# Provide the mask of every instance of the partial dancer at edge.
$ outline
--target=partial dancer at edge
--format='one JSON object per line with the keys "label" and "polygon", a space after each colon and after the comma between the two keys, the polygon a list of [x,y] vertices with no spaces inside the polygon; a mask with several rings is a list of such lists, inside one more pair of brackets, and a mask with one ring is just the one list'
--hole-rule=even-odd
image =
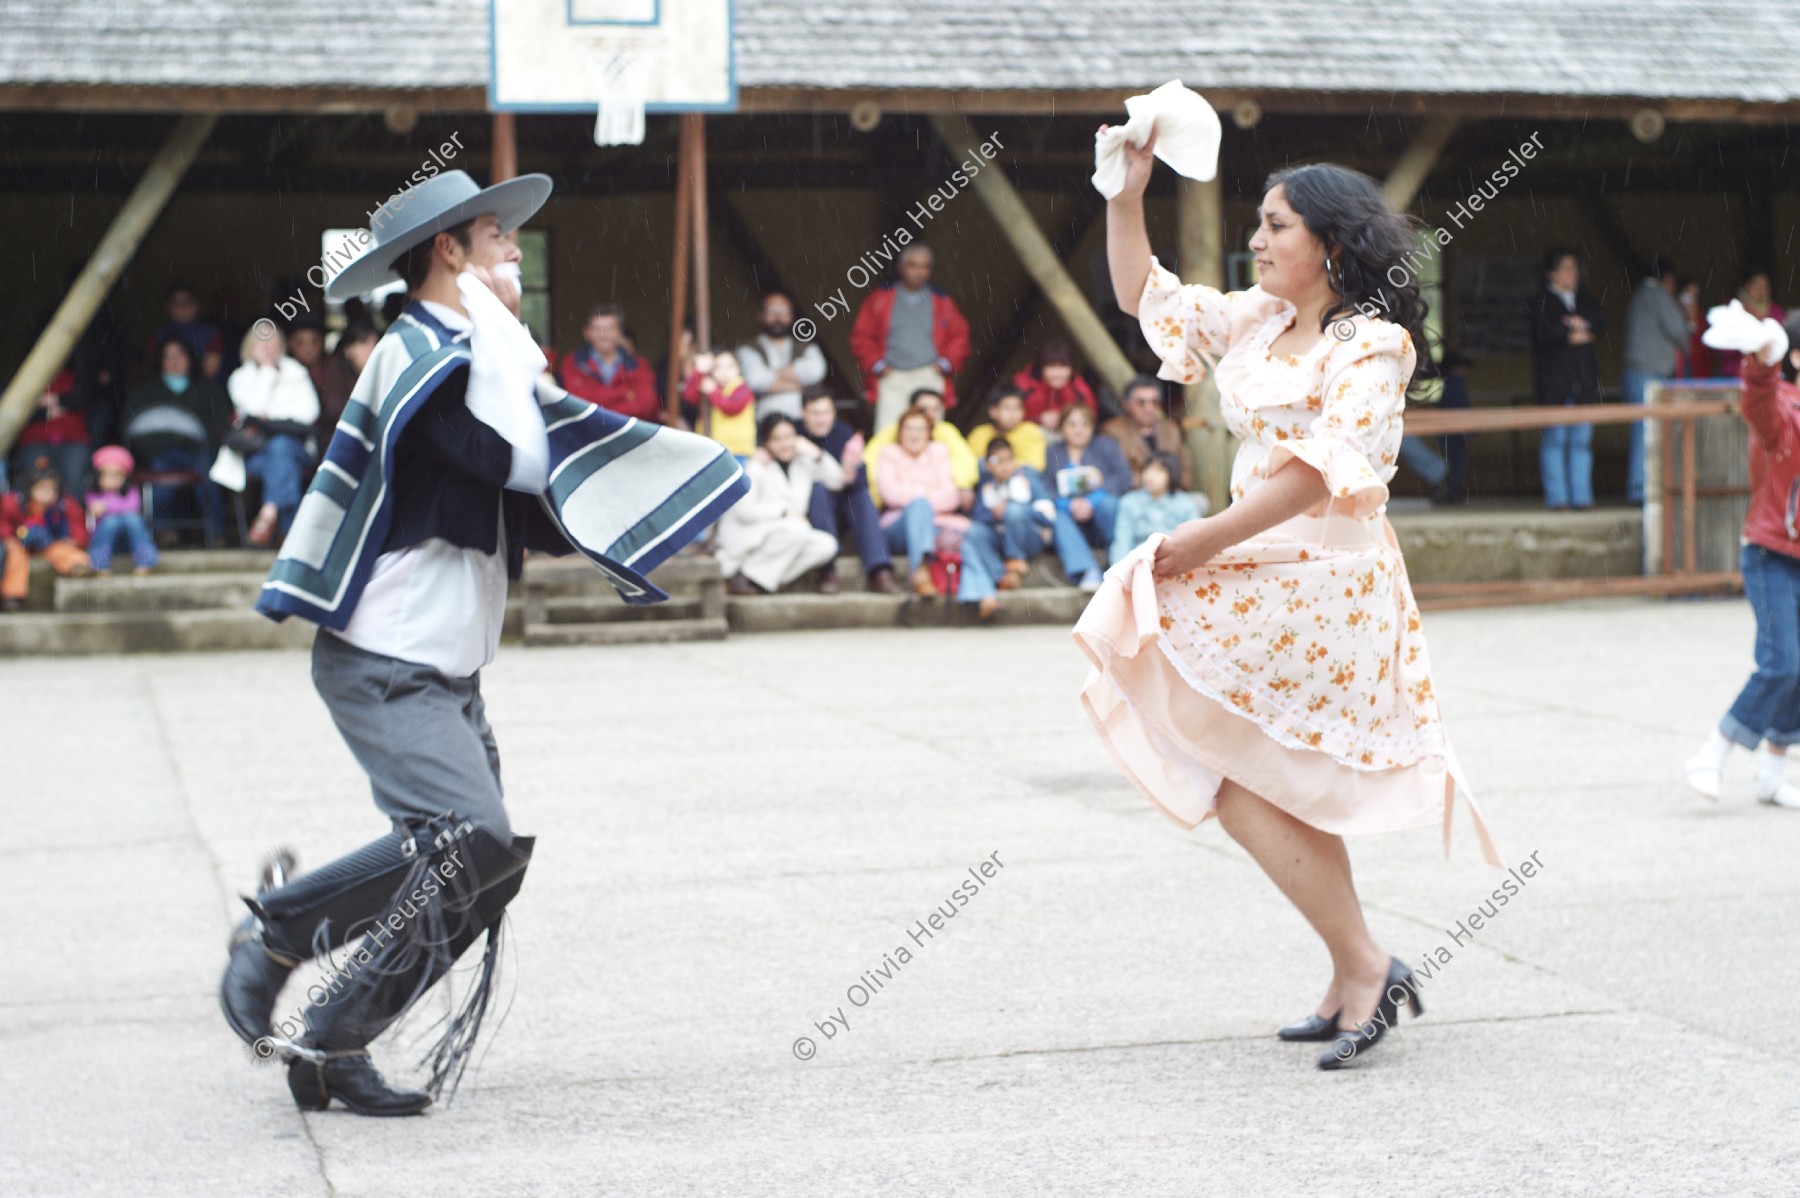
{"label": "partial dancer at edge", "polygon": [[[619,416],[571,397],[548,380],[545,357],[518,318],[517,248],[506,236],[541,208],[552,188],[546,175],[526,175],[483,190],[461,170],[431,177],[377,217],[372,246],[328,284],[328,298],[347,298],[399,276],[410,300],[368,360],[256,607],[276,621],[294,615],[320,625],[311,657],[314,683],[351,751],[370,777],[374,800],[393,830],[350,855],[292,879],[274,869],[235,934],[219,997],[229,1025],[262,1056],[283,1056],[293,1097],[302,1109],[325,1109],[334,1098],[360,1115],[413,1115],[456,1086],[494,988],[503,911],[520,888],[535,840],[513,834],[504,804],[497,748],[484,711],[479,672],[497,652],[509,577],[518,578],[525,550],[584,554],[631,603],[666,599],[644,576],[716,519],[746,491],[739,465],[714,442]],[[424,1092],[390,1088],[370,1062],[367,1046],[430,989],[484,932],[487,946],[468,998],[424,1058],[431,1077]],[[323,954],[330,967],[300,1016],[270,1024],[282,985],[299,962]]]}
{"label": "partial dancer at edge", "polygon": [[1365,923],[1342,836],[1442,823],[1447,851],[1455,796],[1466,796],[1487,861],[1500,863],[1442,727],[1418,613],[1385,508],[1402,432],[1401,417],[1426,310],[1410,271],[1396,288],[1387,273],[1415,243],[1408,219],[1388,212],[1376,185],[1363,174],[1320,163],[1271,176],[1250,243],[1261,282],[1243,293],[1183,284],[1151,256],[1143,205],[1157,132],[1141,147],[1124,143],[1123,188],[1108,204],[1108,251],[1117,302],[1139,320],[1168,380],[1197,383],[1214,357],[1223,419],[1242,443],[1232,472],[1230,508],[1148,541],[1112,567],[1074,632],[1094,665],[1082,701],[1121,768],[1153,803],[1185,828],[1216,815],[1324,939],[1334,973],[1312,1017],[1278,1031],[1283,1040],[1329,1042],[1318,1067],[1336,1069],[1372,1047],[1396,1021],[1399,1002],[1422,1010],[1410,969],[1377,945]]}

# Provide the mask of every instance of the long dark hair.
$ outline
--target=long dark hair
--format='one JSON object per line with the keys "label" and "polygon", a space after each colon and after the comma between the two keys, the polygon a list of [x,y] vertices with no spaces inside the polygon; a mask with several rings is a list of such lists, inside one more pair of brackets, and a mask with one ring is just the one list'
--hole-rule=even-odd
{"label": "long dark hair", "polygon": [[[1424,325],[1428,306],[1421,294],[1417,276],[1405,256],[1418,248],[1418,233],[1426,227],[1417,218],[1389,211],[1376,182],[1364,173],[1322,162],[1289,168],[1270,175],[1264,185],[1264,194],[1281,185],[1287,202],[1333,257],[1334,302],[1321,316],[1320,332],[1328,333],[1335,322],[1369,310],[1407,330],[1412,337],[1416,365],[1410,387],[1436,375]],[[1396,267],[1404,277],[1397,285],[1391,276]]]}

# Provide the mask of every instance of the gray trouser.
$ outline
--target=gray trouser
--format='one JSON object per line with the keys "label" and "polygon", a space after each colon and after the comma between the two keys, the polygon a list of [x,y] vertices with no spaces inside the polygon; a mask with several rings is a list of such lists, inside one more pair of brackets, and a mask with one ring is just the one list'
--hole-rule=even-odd
{"label": "gray trouser", "polygon": [[428,667],[365,651],[322,629],[314,641],[312,669],[315,686],[351,751],[370,778],[375,804],[395,821],[396,830],[454,813],[506,843],[512,835],[503,802],[499,755],[480,692],[479,673],[464,679],[451,679]]}

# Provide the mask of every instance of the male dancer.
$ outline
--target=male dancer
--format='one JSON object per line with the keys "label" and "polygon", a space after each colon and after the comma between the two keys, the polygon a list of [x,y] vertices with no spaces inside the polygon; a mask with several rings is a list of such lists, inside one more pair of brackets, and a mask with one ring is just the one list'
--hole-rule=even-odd
{"label": "male dancer", "polygon": [[[585,554],[632,603],[666,599],[644,576],[711,523],[746,490],[739,466],[712,441],[625,418],[570,397],[547,379],[545,357],[518,319],[517,248],[508,235],[542,206],[552,186],[545,175],[524,176],[481,191],[465,172],[451,170],[384,204],[370,248],[328,284],[329,299],[358,295],[397,274],[409,287],[406,307],[376,347],[358,382],[256,607],[277,621],[292,615],[318,623],[312,668],[316,686],[393,826],[389,834],[309,874],[267,876],[233,942],[220,993],[227,1022],[263,1056],[284,1055],[292,1096],[303,1109],[325,1109],[334,1098],[365,1116],[417,1114],[461,1076],[488,1002],[498,959],[501,915],[520,887],[534,839],[513,836],[504,805],[497,748],[484,712],[478,674],[497,651],[509,576],[518,577],[525,548]],[[485,931],[485,956],[469,996],[427,1055],[431,1078],[424,1092],[390,1088],[369,1061],[367,1045],[414,1004]],[[330,965],[325,982],[310,988],[304,1020],[270,1024],[281,986],[297,963],[322,953]]]}

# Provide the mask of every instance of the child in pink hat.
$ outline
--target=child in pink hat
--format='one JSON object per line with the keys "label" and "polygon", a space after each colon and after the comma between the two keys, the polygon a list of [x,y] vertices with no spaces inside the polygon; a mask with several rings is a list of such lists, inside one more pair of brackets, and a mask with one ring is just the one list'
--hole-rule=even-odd
{"label": "child in pink hat", "polygon": [[94,568],[101,576],[110,573],[111,559],[120,538],[128,539],[137,575],[149,574],[159,563],[158,551],[141,512],[141,499],[138,490],[128,483],[135,464],[132,455],[122,446],[106,446],[94,452],[92,462],[98,482],[97,489],[86,496],[86,504],[93,531],[89,553]]}

